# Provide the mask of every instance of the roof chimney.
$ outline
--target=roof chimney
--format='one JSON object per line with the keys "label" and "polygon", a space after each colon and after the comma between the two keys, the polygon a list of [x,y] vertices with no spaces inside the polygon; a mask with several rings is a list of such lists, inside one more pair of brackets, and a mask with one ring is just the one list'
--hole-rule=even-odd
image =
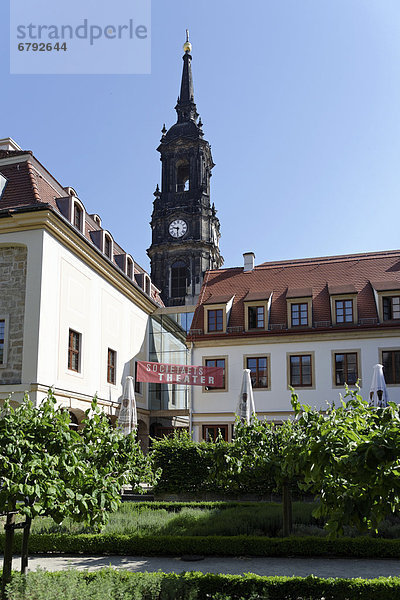
{"label": "roof chimney", "polygon": [[20,151],[23,149],[11,138],[2,138],[4,139],[0,139],[0,150],[13,151]]}
{"label": "roof chimney", "polygon": [[254,252],[245,252],[247,253],[243,253],[244,263],[244,267],[243,271],[246,272],[253,271],[254,269],[255,256]]}

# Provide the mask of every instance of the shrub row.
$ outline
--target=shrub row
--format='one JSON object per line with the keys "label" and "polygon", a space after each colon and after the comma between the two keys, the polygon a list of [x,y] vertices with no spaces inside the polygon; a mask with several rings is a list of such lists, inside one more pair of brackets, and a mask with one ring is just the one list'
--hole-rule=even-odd
{"label": "shrub row", "polygon": [[311,576],[305,578],[295,577],[263,577],[251,574],[241,575],[222,575],[194,572],[177,574],[173,573],[133,573],[105,569],[94,573],[80,572],[73,570],[55,573],[34,572],[28,574],[26,581],[19,576],[15,576],[8,589],[8,600],[58,600],[59,598],[79,600],[116,600],[122,598],[129,600],[199,600],[213,599],[218,600],[311,600],[374,600],[398,600],[400,593],[400,578],[380,578],[371,580],[355,579],[323,579]]}
{"label": "shrub row", "polygon": [[[151,455],[155,469],[161,468],[162,474],[155,487],[155,493],[192,493],[209,492],[226,495],[239,494],[272,494],[276,489],[276,484],[272,474],[264,467],[254,467],[250,470],[247,469],[227,479],[219,477],[219,473],[226,471],[226,458],[233,450],[232,444],[221,440],[216,443],[194,442],[188,434],[183,433],[175,436],[153,441]],[[299,491],[296,484],[294,491]]]}
{"label": "shrub row", "polygon": [[[400,558],[400,539],[391,540],[367,537],[331,539],[313,537],[272,538],[252,536],[181,536],[150,536],[142,537],[112,534],[30,534],[29,549],[30,554],[55,553],[99,555],[109,554],[120,555],[171,556],[192,554],[214,556],[234,556],[247,555],[251,556],[298,557],[326,557],[381,558],[396,559]],[[15,534],[14,552],[18,552],[21,546],[21,534]],[[0,552],[4,551],[4,534],[0,538]]]}

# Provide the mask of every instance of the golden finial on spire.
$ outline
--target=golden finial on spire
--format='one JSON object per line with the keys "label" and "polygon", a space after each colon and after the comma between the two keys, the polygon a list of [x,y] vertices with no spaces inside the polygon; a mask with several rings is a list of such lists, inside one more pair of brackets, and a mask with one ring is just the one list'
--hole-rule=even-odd
{"label": "golden finial on spire", "polygon": [[189,41],[189,31],[190,30],[186,29],[186,41],[184,45],[183,46],[184,51],[190,53],[192,49],[192,46],[190,42]]}

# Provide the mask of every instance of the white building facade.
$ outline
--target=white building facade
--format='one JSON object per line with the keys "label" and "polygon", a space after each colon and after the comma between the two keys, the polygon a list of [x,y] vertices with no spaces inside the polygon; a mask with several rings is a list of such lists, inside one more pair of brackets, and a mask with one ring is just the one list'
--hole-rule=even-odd
{"label": "white building facade", "polygon": [[354,390],[357,380],[364,399],[368,400],[374,364],[383,363],[390,399],[400,404],[400,279],[397,268],[400,263],[400,251],[268,263],[256,267],[251,263],[240,268],[211,271],[206,278],[187,343],[192,347],[194,364],[224,367],[224,386],[220,389],[195,387],[193,391],[192,424],[195,440],[215,438],[219,431],[226,440],[231,440],[244,368],[250,368],[257,416],[270,421],[280,422],[293,416],[290,386],[295,387],[301,402],[324,411],[327,402],[338,402],[340,394],[345,394],[345,382]]}
{"label": "white building facade", "polygon": [[[136,360],[148,360],[150,331],[161,318],[157,313],[163,307],[158,292],[147,273],[114,241],[111,234],[103,229],[99,215],[88,215],[83,204],[71,188],[63,188],[34,157],[30,152],[24,152],[10,139],[0,140],[0,172],[6,182],[0,200],[0,402],[11,394],[12,402],[18,403],[27,391],[33,401],[40,401],[51,386],[59,403],[70,411],[78,426],[94,395],[113,423],[117,417],[126,375],[135,376]],[[135,388],[139,422],[139,436],[147,440],[152,420],[152,404],[147,385],[136,381]],[[173,425],[182,421],[188,413],[186,396],[177,399],[176,392],[170,403],[168,393],[161,406]],[[185,332],[173,324],[167,324],[177,337],[175,344],[185,349],[181,358],[186,363]],[[157,410],[152,421],[161,418]]]}

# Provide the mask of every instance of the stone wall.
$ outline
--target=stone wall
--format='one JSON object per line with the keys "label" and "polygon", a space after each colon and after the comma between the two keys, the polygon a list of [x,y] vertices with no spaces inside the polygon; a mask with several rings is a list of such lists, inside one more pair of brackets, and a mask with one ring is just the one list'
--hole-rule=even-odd
{"label": "stone wall", "polygon": [[23,337],[25,307],[27,252],[26,247],[4,246],[0,248],[0,318],[8,317],[8,341],[6,338],[7,360],[5,365],[0,367],[0,384],[16,384],[21,383],[22,371]]}

